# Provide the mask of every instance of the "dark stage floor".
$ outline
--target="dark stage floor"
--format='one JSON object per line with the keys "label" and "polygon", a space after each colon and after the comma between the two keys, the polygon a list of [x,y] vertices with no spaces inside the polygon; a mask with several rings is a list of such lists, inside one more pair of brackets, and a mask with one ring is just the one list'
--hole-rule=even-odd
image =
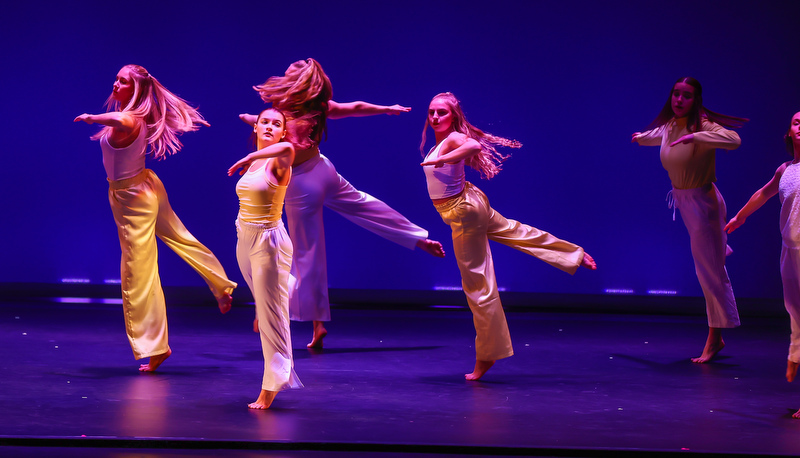
{"label": "dark stage floor", "polygon": [[240,306],[224,317],[212,306],[171,306],[169,312],[172,356],[156,374],[140,374],[125,337],[120,304],[0,303],[0,345],[4,354],[0,388],[0,456],[282,456],[293,457],[499,455],[575,456],[635,456],[644,452],[800,455],[800,421],[789,416],[800,407],[800,387],[784,381],[789,318],[745,318],[743,327],[726,333],[727,347],[713,364],[695,365],[688,358],[699,354],[707,332],[704,317],[693,317],[529,312],[508,314],[516,356],[499,362],[480,382],[466,382],[463,377],[474,365],[472,318],[466,309],[382,310],[336,308],[324,351],[315,355],[304,349],[312,331],[309,323],[293,323],[296,369],[306,388],[282,392],[267,412],[246,409],[260,391],[262,361],[258,336],[251,331],[252,309]]}

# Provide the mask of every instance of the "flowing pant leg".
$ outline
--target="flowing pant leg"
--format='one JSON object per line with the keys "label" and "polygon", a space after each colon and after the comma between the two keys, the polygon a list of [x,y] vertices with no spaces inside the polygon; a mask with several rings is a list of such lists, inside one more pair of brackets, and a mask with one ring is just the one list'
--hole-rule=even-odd
{"label": "flowing pant leg", "polygon": [[407,248],[414,249],[418,240],[427,238],[428,232],[413,223],[384,203],[368,194],[359,191],[337,173],[332,163],[324,156],[320,155],[302,164],[293,170],[293,177],[286,194],[285,203],[289,232],[295,247],[292,275],[297,279],[297,288],[291,298],[290,307],[292,319],[300,321],[330,321],[330,307],[328,297],[327,269],[322,211],[323,205],[335,211],[354,223],[380,236]]}
{"label": "flowing pant leg", "polygon": [[294,370],[289,321],[289,281],[292,253],[292,244],[281,222],[271,226],[237,221],[237,259],[242,273],[254,297],[259,325],[259,332],[264,360],[264,370],[262,382],[262,389],[270,391],[278,391],[288,388],[298,388],[303,386]]}
{"label": "flowing pant leg", "polygon": [[462,286],[472,313],[476,334],[475,344],[477,360],[492,361],[512,356],[513,350],[507,323],[498,292],[491,252],[487,235],[492,211],[485,196],[473,186],[468,186],[464,193],[437,208],[444,222],[450,225],[452,231],[453,249],[462,278]]}
{"label": "flowing pant leg", "polygon": [[145,170],[134,178],[112,182],[109,191],[109,201],[118,230],[121,249],[121,283],[124,317],[127,335],[135,358],[140,359],[165,353],[169,350],[166,307],[158,273],[156,235],[156,226],[159,204],[159,194],[150,171]]}
{"label": "flowing pant leg", "polygon": [[796,363],[800,363],[800,247],[790,247],[783,245],[781,253],[780,263],[785,307],[790,317],[791,331],[788,359]]}
{"label": "flowing pant leg", "polygon": [[725,267],[725,262],[728,251],[727,234],[724,230],[726,214],[725,202],[714,184],[709,187],[684,190],[673,190],[673,196],[690,236],[692,254],[694,259],[697,276],[705,296],[709,328],[731,328],[741,325],[730,280]]}
{"label": "flowing pant leg", "polygon": [[171,207],[164,186],[158,177],[153,172],[152,176],[155,191],[158,195],[158,211],[156,227],[156,234],[162,241],[185,261],[205,280],[215,297],[219,298],[225,294],[231,294],[237,284],[227,278],[224,269],[218,260],[209,249],[199,242],[185,227]]}

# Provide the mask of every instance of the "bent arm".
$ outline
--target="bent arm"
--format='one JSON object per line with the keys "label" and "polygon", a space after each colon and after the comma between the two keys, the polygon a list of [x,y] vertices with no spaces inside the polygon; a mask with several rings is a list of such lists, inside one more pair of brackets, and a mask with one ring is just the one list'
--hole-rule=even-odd
{"label": "bent arm", "polygon": [[75,118],[74,122],[82,121],[88,124],[99,124],[110,127],[114,129],[128,133],[134,130],[137,126],[137,120],[133,115],[123,112],[107,112],[109,113],[97,114],[89,114],[85,113]]}
{"label": "bent arm", "polygon": [[432,165],[439,167],[447,163],[456,163],[481,152],[481,146],[478,141],[463,134],[453,132],[444,141],[438,157],[422,162],[421,165],[426,166]]}
{"label": "bent arm", "polygon": [[666,126],[660,126],[655,128],[648,131],[642,132],[637,132],[632,135],[631,143],[637,143],[643,146],[657,146],[661,145],[663,133]]}
{"label": "bent arm", "polygon": [[290,167],[294,159],[295,150],[292,144],[288,142],[279,142],[251,153],[238,161],[228,169],[228,176],[233,175],[237,169],[242,168],[240,175],[244,173],[249,167],[253,161],[266,158],[278,158],[278,162],[280,166],[286,168]]}
{"label": "bent arm", "polygon": [[732,233],[736,229],[745,223],[746,219],[753,213],[764,205],[767,201],[778,193],[780,178],[786,167],[786,164],[783,164],[776,170],[775,174],[767,184],[754,193],[745,205],[726,225],[725,229],[728,233]]}
{"label": "bent arm", "polygon": [[734,150],[740,146],[741,140],[737,132],[726,129],[718,124],[707,121],[703,123],[703,130],[693,133],[693,143],[702,143],[715,148],[730,150]]}
{"label": "bent arm", "polygon": [[405,112],[409,112],[412,108],[402,106],[397,104],[389,106],[379,105],[369,103],[361,101],[350,102],[346,103],[340,103],[330,100],[328,104],[327,119],[338,119],[350,117],[363,117],[383,114],[396,115]]}

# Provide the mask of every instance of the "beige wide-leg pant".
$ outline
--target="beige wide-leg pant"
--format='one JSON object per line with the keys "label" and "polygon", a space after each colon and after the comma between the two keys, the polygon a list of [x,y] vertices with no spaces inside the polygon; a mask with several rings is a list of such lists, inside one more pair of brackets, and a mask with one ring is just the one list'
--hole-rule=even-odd
{"label": "beige wide-leg pant", "polygon": [[498,292],[489,240],[501,243],[538,258],[570,274],[575,272],[583,259],[584,252],[581,247],[559,239],[546,232],[504,217],[490,207],[488,199],[480,189],[468,182],[462,194],[436,207],[442,218],[452,229],[453,249],[462,276],[462,286],[472,313],[476,334],[476,360],[491,361],[512,356],[513,350],[507,323]]}
{"label": "beige wide-leg pant", "polygon": [[675,206],[679,211],[689,233],[696,273],[705,297],[709,328],[732,328],[741,325],[733,291],[725,266],[726,257],[730,250],[727,244],[727,234],[724,229],[726,222],[726,205],[716,186],[712,183],[704,187],[689,189],[675,189],[671,191]]}
{"label": "beige wide-leg pant", "polygon": [[121,282],[124,316],[127,334],[136,360],[165,353],[169,350],[165,303],[158,272],[156,236],[194,268],[206,281],[215,297],[231,293],[237,284],[227,278],[223,268],[215,256],[189,233],[170,206],[164,186],[153,171],[146,169],[131,179],[110,181],[109,200],[117,227],[122,254],[121,261]]}
{"label": "beige wide-leg pant", "polygon": [[781,252],[780,263],[785,307],[790,316],[791,332],[788,359],[796,363],[800,363],[800,247],[794,246],[787,246],[785,241]]}
{"label": "beige wide-leg pant", "polygon": [[256,224],[237,220],[237,259],[242,273],[254,297],[264,361],[264,369],[262,381],[262,390],[278,391],[288,388],[299,388],[303,386],[294,370],[290,330],[289,311],[289,296],[290,274],[293,246],[281,220],[268,224]]}

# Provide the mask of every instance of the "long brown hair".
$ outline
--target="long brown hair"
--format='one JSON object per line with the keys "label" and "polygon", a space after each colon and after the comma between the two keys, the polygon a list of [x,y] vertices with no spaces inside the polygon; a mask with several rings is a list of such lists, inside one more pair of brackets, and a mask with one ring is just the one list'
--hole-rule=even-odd
{"label": "long brown hair", "polygon": [[[209,126],[197,109],[191,106],[183,99],[174,94],[167,89],[143,67],[138,65],[126,65],[123,69],[128,69],[134,86],[134,92],[129,102],[123,108],[118,100],[114,100],[111,95],[107,100],[105,105],[109,111],[116,111],[127,112],[143,121],[148,133],[148,142],[150,146],[150,151],[156,159],[162,159],[179,151],[183,147],[177,136],[183,133],[197,130],[200,125]],[[91,138],[96,140],[109,133],[113,128],[106,126]]]}
{"label": "long brown hair", "polygon": [[286,71],[284,76],[271,76],[265,83],[253,87],[259,94],[264,102],[268,102],[288,116],[289,133],[292,142],[304,149],[317,145],[327,136],[327,128],[326,124],[328,107],[328,103],[332,97],[332,86],[330,80],[318,62],[311,58],[292,63]]}
{"label": "long brown hair", "polygon": [[[493,135],[478,128],[471,124],[466,118],[461,107],[460,101],[450,92],[446,92],[435,95],[432,100],[441,100],[447,104],[453,116],[453,125],[454,130],[478,141],[481,146],[481,152],[472,156],[465,163],[479,172],[483,178],[490,179],[498,174],[501,169],[501,163],[510,156],[504,155],[496,151],[496,146],[501,146],[515,148],[519,148],[523,145],[519,141]],[[424,150],[427,129],[430,125],[427,115],[422,134],[422,140],[420,146],[421,154],[425,155]]]}
{"label": "long brown hair", "polygon": [[726,115],[715,112],[703,106],[702,87],[699,81],[691,77],[681,77],[673,85],[670,91],[665,104],[658,115],[644,130],[650,130],[663,125],[670,121],[675,116],[672,107],[672,95],[676,84],[681,83],[688,84],[694,88],[694,95],[692,107],[687,117],[687,129],[691,132],[701,131],[702,119],[705,118],[722,126],[728,128],[740,128],[750,119]]}

